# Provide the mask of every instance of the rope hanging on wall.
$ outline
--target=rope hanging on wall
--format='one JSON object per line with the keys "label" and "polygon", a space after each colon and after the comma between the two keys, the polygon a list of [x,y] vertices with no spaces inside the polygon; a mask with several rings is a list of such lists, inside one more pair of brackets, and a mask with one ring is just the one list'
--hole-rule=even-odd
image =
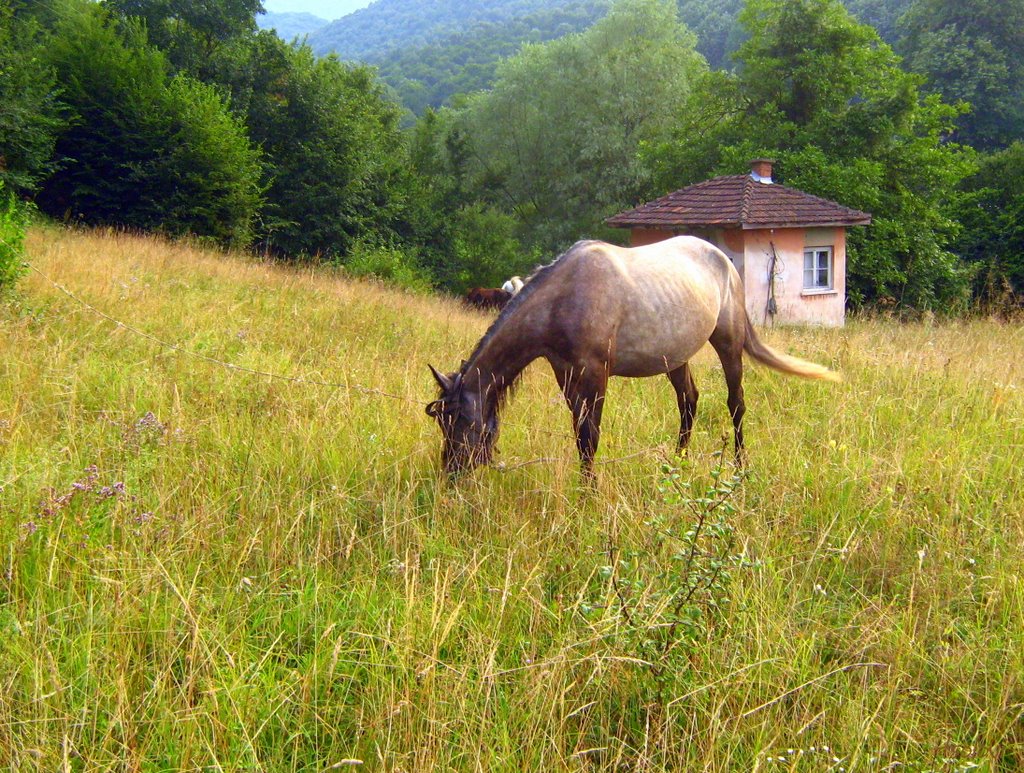
{"label": "rope hanging on wall", "polygon": [[765,323],[774,322],[774,317],[777,313],[777,304],[775,294],[775,282],[776,278],[781,272],[779,265],[779,261],[773,241],[769,241],[770,251],[768,258],[767,275],[768,283],[765,316]]}

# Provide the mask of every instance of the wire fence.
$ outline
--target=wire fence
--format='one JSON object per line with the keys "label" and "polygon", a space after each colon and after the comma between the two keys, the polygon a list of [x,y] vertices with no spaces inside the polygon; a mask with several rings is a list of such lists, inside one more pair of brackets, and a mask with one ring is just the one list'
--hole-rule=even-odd
{"label": "wire fence", "polygon": [[252,368],[224,361],[165,340],[122,321],[97,308],[51,278],[31,263],[26,261],[25,265],[38,275],[46,282],[84,308],[118,327],[175,352],[231,370],[265,378],[299,384],[305,384],[337,389],[341,389],[413,403],[420,402],[409,397],[398,395],[379,389],[349,382],[333,382],[305,377],[290,376]]}
{"label": "wire fence", "polygon": [[[163,339],[113,316],[98,308],[55,280],[28,260],[23,263],[46,283],[92,314],[107,321],[116,327],[167,349],[227,370],[267,379],[297,384],[304,384],[359,393],[417,405],[422,404],[421,400],[352,382],[336,382],[319,379],[281,374],[228,362]],[[605,466],[623,462],[643,456],[656,454],[663,459],[667,456],[663,445],[637,446],[630,444],[631,448],[622,456],[595,460],[595,465]],[[526,467],[540,464],[573,461],[565,457],[546,456],[515,462],[496,462],[490,466],[501,472],[510,472]],[[546,433],[564,438],[575,438],[571,433],[545,430]]]}

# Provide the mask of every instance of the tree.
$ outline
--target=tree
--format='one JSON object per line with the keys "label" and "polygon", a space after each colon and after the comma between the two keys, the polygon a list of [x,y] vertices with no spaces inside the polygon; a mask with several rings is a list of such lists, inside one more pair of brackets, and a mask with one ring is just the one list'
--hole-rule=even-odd
{"label": "tree", "polygon": [[42,33],[33,19],[15,18],[11,8],[0,8],[0,184],[10,192],[29,193],[52,168],[53,151],[57,132],[62,125],[60,108],[55,95],[55,74],[42,60]]}
{"label": "tree", "polygon": [[963,201],[958,213],[964,229],[957,243],[958,251],[970,263],[978,268],[976,279],[976,293],[982,300],[992,303],[1002,303],[1010,293],[1020,302],[1024,295],[1024,142],[1017,141],[1005,149],[982,158],[978,171],[965,181],[964,187],[968,194]]}
{"label": "tree", "polygon": [[577,0],[569,4],[544,8],[517,18],[511,18],[500,24],[481,22],[421,47],[404,46],[388,51],[376,62],[383,80],[395,89],[403,104],[418,116],[429,106],[437,107],[443,104],[454,94],[472,92],[492,86],[498,64],[501,60],[516,53],[524,43],[537,43],[555,39],[586,29],[607,12],[610,4],[607,0]]}
{"label": "tree", "polygon": [[344,64],[334,57],[316,58],[308,46],[284,44],[270,32],[262,32],[239,43],[224,74],[253,141],[263,149],[265,164],[266,204],[261,215],[260,237],[275,254],[293,256],[323,254],[346,255],[355,243],[400,244],[410,236],[407,220],[409,175],[406,166],[406,147],[399,126],[399,108],[388,100],[380,82],[369,68]]}
{"label": "tree", "polygon": [[899,28],[899,20],[908,9],[911,4],[912,0],[844,0],[844,5],[859,22],[869,25],[877,31],[882,40],[893,47],[900,37]]}
{"label": "tree", "polygon": [[522,223],[526,242],[553,249],[587,233],[616,208],[633,201],[646,182],[645,171],[636,158],[640,144],[661,136],[689,91],[691,82],[706,66],[694,49],[694,38],[676,18],[674,5],[654,0],[624,0],[587,32],[544,44],[525,46],[518,55],[501,64],[493,91],[474,94],[455,112],[454,131],[464,140],[464,174],[477,199],[512,214]]}
{"label": "tree", "polygon": [[1014,140],[1024,138],[1024,0],[1005,0],[995,3],[984,0],[915,0],[899,24],[904,33],[900,46],[911,69],[928,77],[925,89],[940,94],[950,102],[965,101],[974,108],[958,120],[957,140],[987,150],[1005,147]]}
{"label": "tree", "polygon": [[920,97],[917,77],[901,71],[898,58],[870,27],[855,22],[837,0],[749,0],[741,18],[751,37],[737,50],[738,69],[734,78],[720,74],[701,84],[671,142],[647,149],[646,157],[664,186],[676,187],[714,174],[737,173],[751,157],[774,156],[780,181],[873,214],[872,226],[852,232],[849,244],[848,289],[854,304],[888,297],[910,306],[941,306],[963,296],[968,276],[949,247],[958,227],[953,217],[958,182],[973,169],[972,153],[946,140],[960,109],[942,103],[937,97]]}
{"label": "tree", "polygon": [[712,68],[731,69],[731,55],[742,41],[742,29],[736,19],[743,5],[742,0],[678,0],[679,15],[682,20],[697,36],[697,50],[705,57]]}
{"label": "tree", "polygon": [[399,126],[399,110],[387,97],[380,82],[369,68],[344,64],[335,57],[316,58],[308,45],[283,43],[272,31],[257,31],[253,14],[262,10],[258,0],[208,0],[200,4],[178,0],[107,0],[107,7],[115,8],[126,30],[144,20],[150,36],[178,72],[216,86],[220,92],[230,94],[230,108],[254,145],[261,149],[263,205],[254,231],[264,250],[283,258],[310,255],[346,256],[358,245],[363,257],[378,247],[415,247],[418,237],[408,193],[414,184],[405,166],[405,146]]}
{"label": "tree", "polygon": [[[744,6],[743,0],[678,0],[680,17],[698,36],[697,50],[707,58],[711,67],[718,69],[732,69],[732,55],[748,36],[738,18]],[[860,22],[874,27],[884,41],[893,45],[899,37],[897,30],[897,21],[907,9],[912,0],[842,0],[845,6]]]}
{"label": "tree", "polygon": [[252,148],[239,121],[232,117],[217,91],[182,74],[170,79],[163,54],[147,46],[143,25],[131,21],[116,29],[102,7],[84,3],[62,21],[48,47],[48,57],[56,72],[62,99],[70,113],[69,123],[57,140],[56,150],[61,168],[48,179],[37,200],[41,209],[56,217],[70,216],[92,224],[117,224],[152,230],[212,237],[224,243],[245,244],[250,240],[252,222],[260,202],[258,153]]}
{"label": "tree", "polygon": [[104,4],[114,12],[127,19],[141,19],[146,25],[149,42],[165,53],[176,71],[189,73],[205,82],[214,82],[218,79],[217,56],[220,48],[238,38],[249,36],[256,31],[255,15],[263,12],[262,0],[133,0],[104,0]]}

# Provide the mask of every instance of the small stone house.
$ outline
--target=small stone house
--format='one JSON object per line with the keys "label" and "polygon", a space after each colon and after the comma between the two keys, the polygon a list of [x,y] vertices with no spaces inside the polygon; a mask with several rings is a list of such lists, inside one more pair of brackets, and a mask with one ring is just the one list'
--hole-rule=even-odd
{"label": "small stone house", "polygon": [[650,244],[680,234],[692,234],[712,242],[731,258],[744,283],[748,314],[756,324],[786,323],[843,326],[845,318],[846,275],[846,228],[870,224],[870,214],[772,182],[772,160],[760,159],[751,162],[751,173],[719,177],[678,190],[665,196],[609,218],[606,224],[631,229],[631,246]]}

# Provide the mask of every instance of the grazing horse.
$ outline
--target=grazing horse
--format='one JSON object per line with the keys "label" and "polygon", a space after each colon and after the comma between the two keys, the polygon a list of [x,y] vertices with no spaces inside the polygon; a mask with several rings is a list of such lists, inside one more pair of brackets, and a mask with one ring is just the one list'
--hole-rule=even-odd
{"label": "grazing horse", "polygon": [[476,308],[483,309],[502,309],[509,301],[513,295],[503,289],[493,288],[474,288],[467,292],[465,299],[467,304]]}
{"label": "grazing horse", "polygon": [[681,418],[677,447],[685,449],[690,439],[699,394],[687,362],[709,341],[724,369],[737,458],[742,460],[744,401],[742,383],[742,352],[772,369],[808,378],[838,380],[839,376],[825,367],[777,352],[759,340],[746,313],[742,281],[728,257],[712,244],[691,236],[681,236],[631,250],[598,241],[580,241],[552,263],[538,270],[491,326],[458,372],[446,375],[429,366],[441,390],[439,398],[427,405],[427,414],[438,419],[443,435],[443,465],[450,475],[490,461],[498,430],[498,413],[511,388],[529,362],[542,357],[549,361],[572,413],[577,446],[585,476],[591,477],[608,377],[645,377],[665,374],[675,389]]}
{"label": "grazing horse", "polygon": [[503,284],[501,289],[509,293],[514,297],[523,288],[524,284],[523,280],[518,276],[513,276]]}

